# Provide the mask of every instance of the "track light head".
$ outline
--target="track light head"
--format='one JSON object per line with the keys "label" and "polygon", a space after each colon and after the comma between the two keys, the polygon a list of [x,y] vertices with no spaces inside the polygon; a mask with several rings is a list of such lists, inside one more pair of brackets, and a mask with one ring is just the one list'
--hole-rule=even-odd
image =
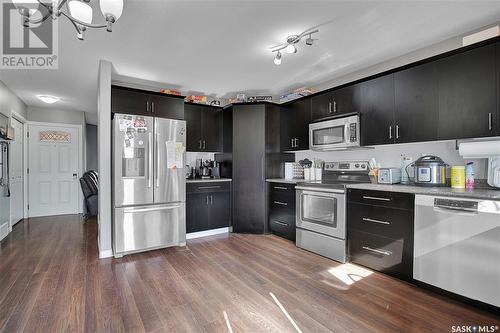
{"label": "track light head", "polygon": [[282,61],[282,57],[281,52],[278,51],[275,57],[274,62],[275,65],[280,65]]}
{"label": "track light head", "polygon": [[292,44],[288,44],[285,49],[288,54],[292,54],[297,52],[297,51],[296,47]]}

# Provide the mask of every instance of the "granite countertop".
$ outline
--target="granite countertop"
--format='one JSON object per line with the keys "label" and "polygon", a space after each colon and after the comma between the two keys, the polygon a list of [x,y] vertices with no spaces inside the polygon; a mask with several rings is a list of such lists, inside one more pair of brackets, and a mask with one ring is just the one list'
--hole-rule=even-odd
{"label": "granite countertop", "polygon": [[283,183],[292,184],[296,184],[300,182],[305,182],[304,179],[292,179],[276,178],[272,178],[270,179],[266,179],[266,182],[272,182]]}
{"label": "granite countertop", "polygon": [[351,184],[346,187],[354,189],[373,190],[409,193],[427,195],[442,196],[453,197],[472,198],[494,200],[500,200],[500,189],[489,189],[481,188],[469,190],[470,189],[457,189],[449,187],[427,187],[410,185],[392,184],[394,185],[386,184],[378,184],[365,183],[361,184]]}
{"label": "granite countertop", "polygon": [[200,183],[217,182],[229,182],[233,180],[230,178],[211,178],[209,179],[186,179],[186,183]]}

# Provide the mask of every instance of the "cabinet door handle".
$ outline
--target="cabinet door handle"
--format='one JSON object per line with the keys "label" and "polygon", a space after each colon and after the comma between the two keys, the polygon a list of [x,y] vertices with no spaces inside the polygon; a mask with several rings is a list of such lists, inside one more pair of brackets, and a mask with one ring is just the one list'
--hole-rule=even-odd
{"label": "cabinet door handle", "polygon": [[202,140],[199,140],[199,149],[202,149]]}
{"label": "cabinet door handle", "polygon": [[393,139],[392,132],[392,125],[390,125],[389,128],[389,139]]}
{"label": "cabinet door handle", "polygon": [[288,224],[280,221],[274,220],[271,221],[273,222],[280,225],[284,226],[288,226]]}
{"label": "cabinet door handle", "polygon": [[335,100],[333,102],[333,112],[336,113],[337,111],[337,104]]}
{"label": "cabinet door handle", "polygon": [[200,186],[202,187],[198,187],[198,189],[217,189],[222,187],[220,186]]}
{"label": "cabinet door handle", "polygon": [[294,140],[292,137],[291,142],[291,148],[294,148]]}
{"label": "cabinet door handle", "polygon": [[396,139],[399,139],[400,135],[399,134],[399,125],[396,125]]}
{"label": "cabinet door handle", "polygon": [[375,249],[372,248],[367,246],[366,246],[361,247],[365,250],[367,250],[375,253],[380,254],[387,256],[393,255],[391,251]]}
{"label": "cabinet door handle", "polygon": [[375,200],[384,201],[391,201],[391,199],[389,198],[374,197],[372,196],[363,196],[363,199]]}
{"label": "cabinet door handle", "polygon": [[206,142],[207,141],[203,140],[203,149],[206,149]]}
{"label": "cabinet door handle", "polygon": [[392,224],[390,222],[379,220],[368,218],[363,217],[362,220],[367,222],[371,222],[381,224],[388,225]]}
{"label": "cabinet door handle", "polygon": [[210,204],[209,203],[209,198],[210,197],[206,196],[206,205]]}
{"label": "cabinet door handle", "polygon": [[295,139],[295,148],[299,147],[298,146],[298,140],[300,139],[296,138]]}
{"label": "cabinet door handle", "polygon": [[328,112],[331,113],[332,113],[332,104],[333,103],[329,102],[329,107]]}
{"label": "cabinet door handle", "polygon": [[151,112],[154,113],[155,111],[155,106],[154,102],[151,102]]}
{"label": "cabinet door handle", "polygon": [[492,113],[489,113],[488,116],[488,128],[491,132],[492,128]]}
{"label": "cabinet door handle", "polygon": [[149,101],[146,101],[146,112],[150,112]]}
{"label": "cabinet door handle", "polygon": [[288,188],[287,187],[273,186],[274,189],[284,190],[288,190]]}
{"label": "cabinet door handle", "polygon": [[273,201],[273,203],[284,206],[286,206],[289,204],[279,201]]}
{"label": "cabinet door handle", "polygon": [[213,203],[213,198],[211,194],[210,196],[210,205],[214,204]]}

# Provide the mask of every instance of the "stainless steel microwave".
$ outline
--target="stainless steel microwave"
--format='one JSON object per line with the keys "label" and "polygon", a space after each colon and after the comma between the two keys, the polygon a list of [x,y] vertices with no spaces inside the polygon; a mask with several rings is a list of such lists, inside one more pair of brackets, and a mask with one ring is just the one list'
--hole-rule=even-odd
{"label": "stainless steel microwave", "polygon": [[309,124],[309,146],[311,150],[321,151],[343,149],[360,146],[360,126],[359,115],[353,115],[345,117]]}

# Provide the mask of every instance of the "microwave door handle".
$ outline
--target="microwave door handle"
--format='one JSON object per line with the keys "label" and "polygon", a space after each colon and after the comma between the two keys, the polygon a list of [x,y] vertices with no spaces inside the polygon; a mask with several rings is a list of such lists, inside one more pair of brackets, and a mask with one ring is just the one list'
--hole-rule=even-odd
{"label": "microwave door handle", "polygon": [[347,122],[344,126],[344,130],[345,140],[344,138],[345,143],[349,143],[350,142],[350,138],[349,125]]}

